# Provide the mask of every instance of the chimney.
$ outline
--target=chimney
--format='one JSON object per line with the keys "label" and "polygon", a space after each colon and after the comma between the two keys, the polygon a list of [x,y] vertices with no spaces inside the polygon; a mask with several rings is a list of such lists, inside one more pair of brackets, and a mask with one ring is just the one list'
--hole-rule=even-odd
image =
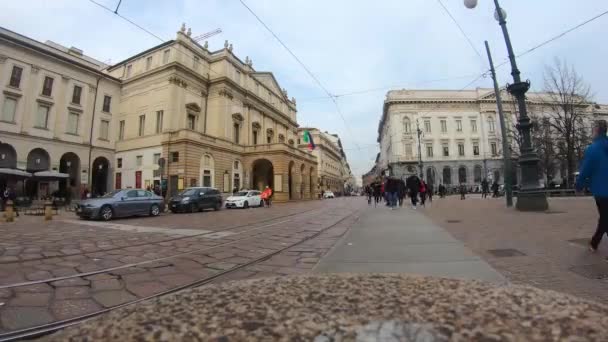
{"label": "chimney", "polygon": [[77,48],[73,46],[68,49],[68,53],[75,56],[79,56],[79,57],[83,56],[83,50]]}

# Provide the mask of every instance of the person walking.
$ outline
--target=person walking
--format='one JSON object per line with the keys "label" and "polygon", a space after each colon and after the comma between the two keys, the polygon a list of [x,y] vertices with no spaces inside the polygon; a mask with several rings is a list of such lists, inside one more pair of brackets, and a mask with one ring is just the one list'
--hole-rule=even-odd
{"label": "person walking", "polygon": [[368,206],[371,206],[372,201],[373,193],[372,189],[370,185],[367,185],[364,190],[366,197],[367,195]]}
{"label": "person walking", "polygon": [[461,183],[460,188],[461,200],[465,200],[466,198],[467,189],[464,183]]}
{"label": "person walking", "polygon": [[409,177],[408,177],[406,181],[406,184],[409,191],[409,195],[411,200],[412,208],[415,209],[417,204],[418,198],[418,194],[420,187],[420,180],[417,175],[413,175]]}
{"label": "person walking", "polygon": [[498,181],[494,181],[493,185],[492,183],[493,198],[498,198],[499,196],[499,186],[497,182]]}
{"label": "person walking", "polygon": [[382,190],[381,192],[382,187],[380,183],[378,182],[374,182],[372,187],[373,189],[374,202],[374,206],[377,207],[378,203],[379,203],[382,196]]}
{"label": "person walking", "polygon": [[487,180],[487,179],[484,178],[481,184],[482,192],[482,198],[487,198],[487,196],[489,192],[489,184]]}
{"label": "person walking", "polygon": [[598,224],[596,230],[589,243],[589,248],[593,253],[597,250],[604,234],[608,235],[608,150],[607,123],[604,119],[596,122],[594,129],[594,142],[586,149],[576,182],[576,190],[580,192],[587,186],[594,196],[599,215]]}
{"label": "person walking", "polygon": [[425,207],[427,191],[426,184],[423,179],[420,179],[420,191],[419,189],[421,205],[424,207]]}
{"label": "person walking", "polygon": [[407,189],[405,183],[403,179],[398,179],[398,203],[399,207],[402,207],[403,205],[404,200],[406,196]]}
{"label": "person walking", "polygon": [[261,199],[264,201],[265,207],[271,207],[271,200],[273,193],[272,189],[268,186],[267,185],[261,195]]}
{"label": "person walking", "polygon": [[398,193],[398,184],[396,179],[392,177],[388,177],[386,180],[385,187],[385,191],[387,194],[388,205],[391,210],[392,210],[396,209]]}
{"label": "person walking", "polygon": [[434,189],[432,184],[427,184],[427,196],[429,203],[433,204],[432,203],[433,193]]}

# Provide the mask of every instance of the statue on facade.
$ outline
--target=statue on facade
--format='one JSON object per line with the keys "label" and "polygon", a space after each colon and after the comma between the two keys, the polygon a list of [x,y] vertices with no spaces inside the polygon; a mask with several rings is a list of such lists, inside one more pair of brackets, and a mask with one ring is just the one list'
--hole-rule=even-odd
{"label": "statue on facade", "polygon": [[184,23],[183,22],[180,30],[182,33],[185,33],[186,29],[186,24]]}
{"label": "statue on facade", "polygon": [[228,49],[229,44],[228,40],[225,40],[224,47],[226,49]]}
{"label": "statue on facade", "polygon": [[186,35],[189,37],[190,37],[192,33],[191,28],[188,28],[187,31]]}
{"label": "statue on facade", "polygon": [[228,48],[228,49],[231,53],[233,49],[233,45],[231,43]]}
{"label": "statue on facade", "polygon": [[205,41],[204,46],[203,44],[204,49],[206,49],[207,50],[209,46],[208,41]]}

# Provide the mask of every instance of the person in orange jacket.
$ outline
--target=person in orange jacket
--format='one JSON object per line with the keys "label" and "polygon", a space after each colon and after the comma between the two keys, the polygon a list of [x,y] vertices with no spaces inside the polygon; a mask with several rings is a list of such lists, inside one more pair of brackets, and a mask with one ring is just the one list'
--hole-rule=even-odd
{"label": "person in orange jacket", "polygon": [[266,207],[270,207],[271,205],[271,198],[273,194],[273,193],[272,189],[268,186],[266,186],[266,187],[262,193],[261,196],[261,198],[264,202]]}

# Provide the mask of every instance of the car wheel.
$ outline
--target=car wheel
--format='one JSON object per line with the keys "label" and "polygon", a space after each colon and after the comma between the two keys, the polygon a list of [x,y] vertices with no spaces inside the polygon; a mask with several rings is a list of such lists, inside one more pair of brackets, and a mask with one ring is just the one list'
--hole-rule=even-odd
{"label": "car wheel", "polygon": [[264,201],[262,200],[260,200],[260,202],[258,206],[259,207],[264,207]]}
{"label": "car wheel", "polygon": [[156,216],[160,215],[160,207],[157,205],[155,204],[151,206],[150,212],[150,216]]}
{"label": "car wheel", "polygon": [[108,221],[112,219],[113,217],[113,211],[111,207],[107,205],[105,206],[103,206],[100,210],[100,218],[105,221]]}
{"label": "car wheel", "polygon": [[221,208],[221,203],[218,202],[218,204],[217,202],[214,208],[215,211],[219,211]]}
{"label": "car wheel", "polygon": [[245,202],[244,203],[243,208],[246,209],[250,208],[249,207],[249,203],[247,201]]}
{"label": "car wheel", "polygon": [[191,203],[189,207],[189,211],[190,213],[194,213],[194,212],[198,211],[197,205],[195,203]]}

